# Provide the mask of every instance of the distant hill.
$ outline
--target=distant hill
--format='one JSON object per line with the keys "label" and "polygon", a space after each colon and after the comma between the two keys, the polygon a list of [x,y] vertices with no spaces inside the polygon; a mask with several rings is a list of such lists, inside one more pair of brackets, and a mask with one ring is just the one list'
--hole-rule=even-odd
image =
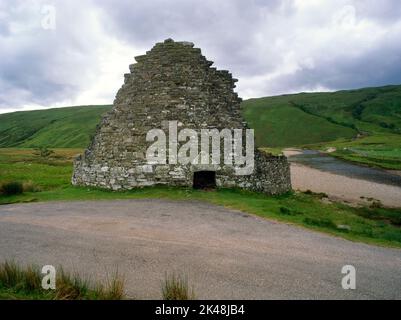
{"label": "distant hill", "polygon": [[[255,131],[257,146],[283,147],[333,141],[342,138],[349,139],[363,133],[378,134],[401,134],[401,86],[384,86],[386,87],[369,88],[328,93],[304,93],[244,100],[243,105],[244,117]],[[55,147],[86,147],[102,115],[112,107],[111,106],[83,106],[19,112],[0,114],[0,147],[36,147],[40,146]]]}
{"label": "distant hill", "polygon": [[102,114],[111,109],[111,106],[78,106],[76,107],[71,107],[42,110],[16,112],[4,114],[0,114],[0,147],[37,147],[41,146],[54,147],[66,147],[77,148],[86,147],[89,143],[90,137],[94,132],[96,125],[100,122]]}
{"label": "distant hill", "polygon": [[243,102],[244,115],[250,126],[255,129],[256,141],[259,146],[282,147],[333,141],[342,138],[354,138],[358,133],[401,134],[401,86],[384,86],[386,87],[368,88],[353,90],[341,91],[330,93],[304,93],[254,99],[250,99]]}

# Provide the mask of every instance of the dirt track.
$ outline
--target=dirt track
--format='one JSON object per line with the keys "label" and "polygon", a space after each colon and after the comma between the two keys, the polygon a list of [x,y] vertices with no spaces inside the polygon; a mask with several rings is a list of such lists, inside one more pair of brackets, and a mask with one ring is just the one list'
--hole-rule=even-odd
{"label": "dirt track", "polygon": [[[104,278],[106,273],[111,274],[118,265],[119,272],[125,275],[129,296],[137,298],[160,298],[160,285],[165,273],[173,271],[187,274],[199,298],[222,299],[268,299],[285,298],[374,299],[378,298],[385,299],[401,298],[401,250],[382,248],[348,241],[284,224],[270,221],[235,211],[200,202],[182,202],[159,200],[126,200],[118,201],[57,202],[0,206],[0,260],[13,258],[18,261],[28,263],[62,265],[67,269],[98,279]],[[343,290],[341,286],[341,267],[347,264],[355,265],[357,272],[357,290]]]}

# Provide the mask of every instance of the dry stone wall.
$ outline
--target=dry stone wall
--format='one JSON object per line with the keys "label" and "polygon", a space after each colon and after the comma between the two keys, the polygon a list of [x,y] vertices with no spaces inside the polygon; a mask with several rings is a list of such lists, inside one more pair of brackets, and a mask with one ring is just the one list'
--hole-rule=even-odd
{"label": "dry stone wall", "polygon": [[247,125],[242,119],[240,106],[241,100],[234,91],[236,81],[229,72],[211,67],[213,63],[207,60],[193,44],[188,42],[176,42],[169,39],[161,43],[157,43],[146,55],[135,57],[136,63],[129,66],[130,72],[124,75],[125,80],[115,99],[113,109],[105,115],[96,129],[96,133],[84,154],[75,159],[72,181],[74,185],[96,186],[116,190],[155,185],[193,186],[194,171],[207,170],[216,171],[216,187],[239,187],[271,194],[279,194],[291,189],[289,166],[286,158],[271,156],[256,150],[255,155],[255,169],[253,174],[245,176],[235,175],[233,166],[227,165],[213,165],[149,164],[145,156],[150,143],[145,141],[146,134],[150,129],[161,128],[167,133],[169,121],[177,121],[178,129],[185,128],[193,129],[198,132],[202,129],[246,129]]}

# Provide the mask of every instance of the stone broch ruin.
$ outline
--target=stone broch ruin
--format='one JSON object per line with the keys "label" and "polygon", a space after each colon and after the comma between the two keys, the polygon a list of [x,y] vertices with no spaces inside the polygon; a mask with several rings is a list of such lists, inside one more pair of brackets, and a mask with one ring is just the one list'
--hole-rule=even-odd
{"label": "stone broch ruin", "polygon": [[170,39],[157,44],[146,55],[135,57],[137,63],[130,65],[130,73],[125,74],[124,84],[116,95],[112,110],[105,115],[97,128],[96,132],[84,154],[75,159],[72,181],[73,185],[94,186],[118,190],[145,186],[162,185],[197,187],[237,187],[270,194],[279,194],[289,191],[291,187],[289,165],[285,156],[273,156],[255,149],[255,166],[252,175],[236,175],[232,165],[158,164],[149,164],[145,157],[147,149],[151,143],[146,141],[146,134],[150,129],[159,128],[168,132],[168,121],[177,120],[179,127],[198,130],[215,128],[244,129],[247,125],[242,118],[240,106],[241,100],[234,91],[236,81],[229,72],[211,67],[213,62],[207,60],[193,44],[188,42],[177,42]]}

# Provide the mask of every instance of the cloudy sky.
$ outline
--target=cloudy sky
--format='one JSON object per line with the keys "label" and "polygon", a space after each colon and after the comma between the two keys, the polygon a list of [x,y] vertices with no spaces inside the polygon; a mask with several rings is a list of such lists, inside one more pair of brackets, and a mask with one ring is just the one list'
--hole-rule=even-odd
{"label": "cloudy sky", "polygon": [[238,80],[237,90],[242,98],[256,97],[304,91],[324,91],[391,84],[401,84],[401,2],[397,0],[207,0],[200,1],[176,0],[0,0],[0,113],[11,111],[75,105],[112,103],[117,90],[122,85],[124,73],[128,72],[128,65],[134,62],[134,56],[145,53],[154,43],[169,38],[194,42],[219,69],[229,69]]}

